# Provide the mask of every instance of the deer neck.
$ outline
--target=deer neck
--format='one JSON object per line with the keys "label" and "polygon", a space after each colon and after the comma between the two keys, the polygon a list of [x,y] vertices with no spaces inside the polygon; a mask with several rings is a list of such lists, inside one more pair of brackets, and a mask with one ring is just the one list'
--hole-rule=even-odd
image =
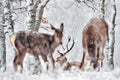
{"label": "deer neck", "polygon": [[54,39],[55,42],[58,46],[60,44],[60,40],[55,34]]}
{"label": "deer neck", "polygon": [[51,47],[54,49],[55,48],[60,44],[60,41],[57,36],[56,38],[54,34],[53,38],[55,39],[53,39]]}

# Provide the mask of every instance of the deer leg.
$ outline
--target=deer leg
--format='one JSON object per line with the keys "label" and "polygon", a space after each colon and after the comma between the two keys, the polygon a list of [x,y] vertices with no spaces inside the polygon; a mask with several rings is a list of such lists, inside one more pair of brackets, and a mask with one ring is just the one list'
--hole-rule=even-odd
{"label": "deer leg", "polygon": [[103,47],[99,47],[97,56],[97,60],[98,64],[97,63],[98,68],[98,72],[100,69],[103,65],[104,54],[103,53]]}
{"label": "deer leg", "polygon": [[47,57],[48,63],[48,69],[52,71],[55,67],[54,64],[54,60],[52,55],[48,55]]}
{"label": "deer leg", "polygon": [[80,69],[84,70],[85,66],[85,57],[87,52],[88,51],[84,49],[83,51],[83,55],[80,67]]}
{"label": "deer leg", "polygon": [[14,62],[14,70],[17,71],[18,69],[19,64],[20,66],[20,71],[22,74],[23,66],[23,60],[25,56],[24,52],[23,54],[19,53],[21,54],[16,54],[13,62]]}
{"label": "deer leg", "polygon": [[17,71],[18,60],[17,62],[18,55],[15,55],[14,62],[13,60],[14,66],[14,70]]}
{"label": "deer leg", "polygon": [[100,48],[99,59],[101,62],[100,64],[102,68],[103,64],[104,55],[103,51],[104,53],[103,47]]}
{"label": "deer leg", "polygon": [[47,56],[42,54],[40,55],[42,56],[39,56],[42,66],[43,70],[42,68],[42,71],[45,72],[48,70],[48,63]]}
{"label": "deer leg", "polygon": [[25,53],[22,53],[19,58],[20,71],[22,74],[23,68],[23,62],[25,55]]}
{"label": "deer leg", "polygon": [[99,56],[99,49],[100,49],[98,45],[96,43],[95,52],[95,56],[96,60],[93,67],[95,68],[93,69],[98,69],[99,71],[99,58],[98,60]]}

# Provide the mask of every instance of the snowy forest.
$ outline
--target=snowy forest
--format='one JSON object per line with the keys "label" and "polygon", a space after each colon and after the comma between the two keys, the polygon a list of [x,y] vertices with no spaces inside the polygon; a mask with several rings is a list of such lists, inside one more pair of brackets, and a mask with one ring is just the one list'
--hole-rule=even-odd
{"label": "snowy forest", "polygon": [[102,80],[100,79],[107,80],[120,80],[120,64],[119,59],[120,61],[119,55],[120,57],[119,51],[120,51],[119,47],[120,43],[120,21],[119,23],[120,17],[120,0],[0,0],[0,80]]}

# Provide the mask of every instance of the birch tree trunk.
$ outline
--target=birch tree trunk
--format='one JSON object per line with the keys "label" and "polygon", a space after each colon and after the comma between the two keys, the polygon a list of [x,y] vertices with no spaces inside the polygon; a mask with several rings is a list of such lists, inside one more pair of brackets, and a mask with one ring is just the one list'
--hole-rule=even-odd
{"label": "birch tree trunk", "polygon": [[[27,31],[36,31],[35,27],[35,23],[36,11],[38,2],[37,1],[34,5],[34,2],[31,0],[29,0],[28,5],[28,10],[27,8],[28,12],[27,25]],[[31,55],[27,58],[29,58],[28,61],[29,59],[28,64],[28,68],[31,73],[32,71],[32,74],[35,74],[39,72],[40,70],[41,72],[40,65],[41,65],[39,59],[39,57],[37,56],[33,56]]]}
{"label": "birch tree trunk", "polygon": [[14,30],[13,24],[12,17],[10,9],[10,0],[3,0],[3,4],[4,12],[4,17],[5,23],[4,24],[8,26],[5,28],[5,32],[10,34],[8,34],[8,39],[10,35]]}
{"label": "birch tree trunk", "polygon": [[42,17],[44,10],[45,7],[49,1],[50,0],[45,0],[39,4],[38,5],[38,6],[36,14],[36,30],[40,30],[39,29],[41,22]]}
{"label": "birch tree trunk", "polygon": [[[3,25],[0,25],[0,71],[4,72],[6,69],[6,53],[5,40],[4,27]],[[3,21],[3,8],[1,0],[0,2],[0,22],[4,22]],[[2,24],[3,23],[1,23],[1,24]]]}
{"label": "birch tree trunk", "polygon": [[[31,0],[29,0],[28,10],[28,14],[27,25],[28,23],[27,27],[27,31],[36,31],[36,33],[39,29],[41,20],[43,13],[44,8],[47,3],[45,2],[41,2],[41,0],[36,0],[38,1],[34,2]],[[28,67],[29,65],[29,70],[34,74],[39,73],[37,72],[41,72],[41,64],[39,60],[39,57],[37,56],[29,56],[29,63]],[[48,1],[50,0],[46,0],[44,1]],[[36,24],[37,22],[37,26]]]}
{"label": "birch tree trunk", "polygon": [[34,4],[33,0],[29,0],[28,3],[28,10],[27,8],[28,13],[27,24],[27,31],[37,31],[35,25],[35,23],[36,19],[35,21],[36,15],[37,6],[40,2],[40,0],[37,0]]}
{"label": "birch tree trunk", "polygon": [[[6,68],[6,54],[8,47],[11,47],[8,45],[9,38],[12,32],[15,30],[13,29],[13,21],[12,21],[12,15],[11,15],[11,11],[10,11],[10,0],[2,0],[2,3],[3,3],[3,19],[4,19],[4,21],[3,24],[5,24],[7,26],[3,28],[0,28],[4,30],[4,33],[2,31],[1,34],[3,34],[3,36],[0,37],[3,37],[3,39],[1,39],[1,41],[2,43],[1,44],[2,44],[2,47],[1,48],[3,48],[3,51],[2,52],[3,52],[3,57],[2,57],[4,63],[3,62],[4,70]],[[5,35],[4,35],[5,34]],[[3,41],[3,42],[2,42]],[[7,48],[6,48],[7,47]]]}
{"label": "birch tree trunk", "polygon": [[109,41],[108,45],[109,43],[108,51],[107,55],[108,53],[107,57],[107,61],[108,67],[109,70],[113,70],[114,68],[114,63],[113,58],[114,60],[113,56],[114,58],[114,50],[115,36],[115,28],[116,14],[116,5],[115,0],[111,0],[112,11],[111,9],[112,13],[111,11],[111,18],[110,22],[111,24],[109,30],[109,38],[108,43]]}
{"label": "birch tree trunk", "polygon": [[[114,68],[114,59],[113,61],[114,54],[114,50],[115,36],[115,29],[114,31],[115,27],[116,11],[116,7],[115,0],[111,0],[105,1],[106,0],[101,0],[101,9],[100,7],[101,11],[100,9],[101,14],[100,17],[104,18],[105,20],[106,16],[109,16],[106,18],[109,18],[109,22],[112,24],[109,26],[108,38],[109,37],[108,41],[106,42],[108,42],[107,47],[107,65],[109,70],[113,70]],[[110,10],[106,10],[105,9],[105,7],[108,7],[106,9],[108,9],[109,6]],[[107,6],[105,5],[107,2],[108,5]],[[107,13],[107,14],[105,17],[105,13]],[[111,9],[112,7],[112,11]]]}
{"label": "birch tree trunk", "polygon": [[101,0],[100,5],[100,16],[101,18],[105,18],[105,0]]}

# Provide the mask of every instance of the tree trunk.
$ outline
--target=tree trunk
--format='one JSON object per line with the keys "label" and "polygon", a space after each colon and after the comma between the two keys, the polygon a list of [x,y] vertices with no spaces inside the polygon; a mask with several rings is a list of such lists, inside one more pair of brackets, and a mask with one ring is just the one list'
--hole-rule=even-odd
{"label": "tree trunk", "polygon": [[[31,0],[27,3],[29,3],[28,6],[28,12],[27,25],[27,31],[36,31],[35,23],[36,11],[38,2],[37,2],[34,4],[32,0]],[[29,57],[28,61],[29,59],[28,64],[28,68],[31,73],[32,71],[32,74],[36,74],[41,71],[40,67],[41,63],[40,64],[39,57],[37,56],[29,56]]]}
{"label": "tree trunk", "polygon": [[112,8],[111,12],[112,10],[111,15],[111,21],[110,19],[111,24],[109,30],[109,38],[108,43],[109,41],[108,45],[109,43],[108,51],[107,60],[108,64],[108,68],[109,70],[113,70],[114,68],[114,63],[113,59],[114,55],[114,50],[115,36],[115,28],[116,14],[116,5],[115,0],[111,0]]}
{"label": "tree trunk", "polygon": [[0,26],[0,71],[4,72],[6,69],[6,53],[5,40],[4,27],[4,25],[2,25],[4,20],[3,19],[3,8],[2,1],[0,1],[0,22],[2,22]]}
{"label": "tree trunk", "polygon": [[[6,53],[5,40],[4,27],[5,26],[0,25],[0,71],[4,72],[6,69]],[[0,16],[3,16],[3,8],[1,0],[0,3]],[[3,21],[3,17],[0,17],[0,22],[4,22]],[[3,23],[1,23],[1,24],[2,24]]]}
{"label": "tree trunk", "polygon": [[38,30],[40,26],[42,17],[44,10],[45,5],[46,6],[49,1],[50,0],[45,0],[39,4],[38,5],[37,11],[36,14],[36,30]]}
{"label": "tree trunk", "polygon": [[[5,42],[8,42],[9,38],[11,34],[14,30],[13,29],[13,24],[12,17],[10,9],[10,1],[8,0],[4,0],[2,1],[3,5],[3,20],[2,20],[4,25],[6,25],[6,27],[1,26],[0,33],[1,40],[0,38],[1,43],[0,44],[2,45],[0,49],[1,49],[1,54],[4,54],[2,55],[1,56],[2,60],[1,64],[3,67],[5,72],[6,66],[6,50],[7,52],[6,47],[9,47],[9,45]],[[8,41],[6,41],[6,40],[7,40]],[[6,44],[5,45],[5,43],[6,43]],[[7,48],[7,49],[8,49],[9,48]]]}
{"label": "tree trunk", "polygon": [[[108,19],[111,24],[109,27],[108,36],[109,38],[107,42],[108,42],[107,49],[107,65],[109,70],[113,70],[114,68],[114,63],[113,59],[114,55],[114,50],[115,36],[115,29],[114,31],[115,27],[116,11],[116,7],[115,0],[108,0],[104,1],[106,0],[101,0],[100,5],[100,12],[99,10],[100,15],[98,15],[102,18],[107,19],[108,17]],[[111,9],[112,7],[112,11]],[[107,16],[106,14],[107,12]],[[109,5],[106,5],[107,4]]]}
{"label": "tree trunk", "polygon": [[[36,2],[32,2],[32,0],[31,1],[31,3],[29,0],[28,14],[27,25],[28,23],[27,27],[27,31],[36,31],[37,32],[38,31],[40,26],[41,20],[43,13],[44,8],[47,3],[49,0],[44,0],[42,3],[41,0],[37,0]],[[29,59],[29,66],[28,64],[30,71],[32,71],[33,74],[35,74],[41,71],[41,67],[40,69],[41,65],[41,62],[40,64],[39,57],[37,56],[30,56]]]}
{"label": "tree trunk", "polygon": [[105,18],[105,0],[101,0],[100,5],[100,16],[101,18]]}
{"label": "tree trunk", "polygon": [[0,46],[1,44],[0,49],[0,67],[1,71],[5,71],[6,69],[6,51],[5,40],[4,27],[0,25]]}
{"label": "tree trunk", "polygon": [[29,2],[28,6],[28,10],[27,8],[28,12],[27,25],[27,31],[37,31],[36,28],[35,23],[36,19],[35,21],[36,15],[37,6],[40,2],[40,0],[37,0],[35,3],[31,0],[29,0],[28,4]]}
{"label": "tree trunk", "polygon": [[8,37],[9,35],[10,37],[10,35],[14,30],[13,24],[12,17],[10,9],[10,0],[3,0],[3,4],[4,12],[4,17],[5,23],[3,23],[7,25],[7,27],[5,29],[5,33],[9,33]]}

